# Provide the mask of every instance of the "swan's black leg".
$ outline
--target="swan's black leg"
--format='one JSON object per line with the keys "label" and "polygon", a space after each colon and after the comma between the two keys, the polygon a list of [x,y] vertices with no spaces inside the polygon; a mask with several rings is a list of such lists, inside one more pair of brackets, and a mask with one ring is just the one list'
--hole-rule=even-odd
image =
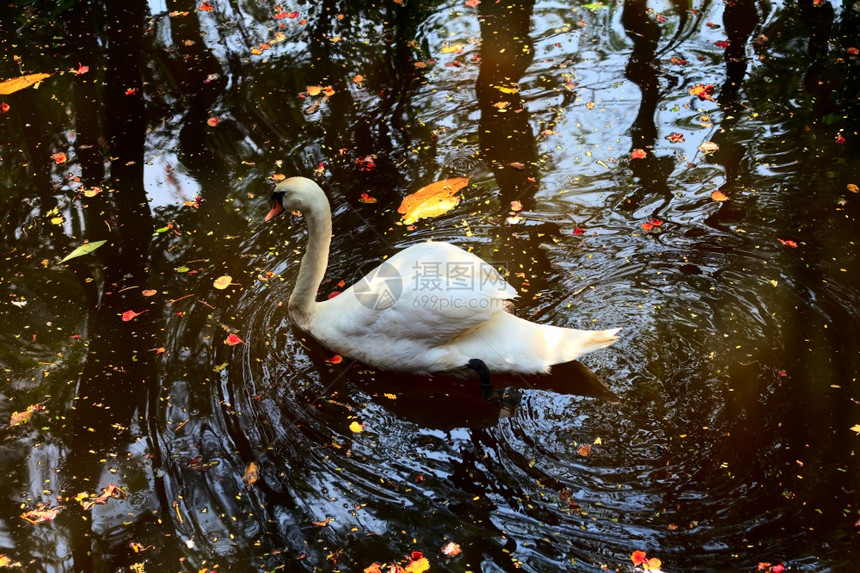
{"label": "swan's black leg", "polygon": [[484,362],[479,359],[472,359],[467,363],[466,367],[473,370],[478,374],[482,396],[487,399],[498,398],[498,393],[492,386],[490,382],[490,375],[489,370]]}

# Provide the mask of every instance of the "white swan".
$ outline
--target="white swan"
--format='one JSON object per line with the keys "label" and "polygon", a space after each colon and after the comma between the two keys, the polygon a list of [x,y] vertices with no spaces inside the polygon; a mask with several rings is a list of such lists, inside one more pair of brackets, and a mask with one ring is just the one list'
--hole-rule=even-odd
{"label": "white swan", "polygon": [[308,243],[288,305],[289,314],[294,323],[332,351],[380,369],[425,374],[463,369],[473,360],[483,361],[491,372],[547,373],[552,365],[571,361],[588,352],[609,346],[616,341],[618,329],[586,331],[533,323],[506,312],[517,293],[493,267],[475,255],[447,243],[429,242],[414,245],[392,256],[338,296],[321,302],[315,300],[328,263],[332,226],[330,206],[326,195],[317,184],[307,178],[293,177],[280,182],[272,195],[273,205],[266,222],[287,211],[300,211],[308,224]]}

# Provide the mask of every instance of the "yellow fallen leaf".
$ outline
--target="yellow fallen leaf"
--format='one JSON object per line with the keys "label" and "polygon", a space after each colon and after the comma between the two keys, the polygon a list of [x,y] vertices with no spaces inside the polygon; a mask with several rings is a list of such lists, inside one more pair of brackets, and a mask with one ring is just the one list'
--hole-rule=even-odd
{"label": "yellow fallen leaf", "polygon": [[213,285],[216,289],[223,290],[230,286],[232,279],[231,275],[224,275],[219,277],[214,281]]}
{"label": "yellow fallen leaf", "polygon": [[246,487],[246,489],[250,489],[257,481],[259,477],[259,469],[258,465],[254,462],[250,462],[247,467],[243,475],[242,479]]}
{"label": "yellow fallen leaf", "polygon": [[364,430],[364,426],[356,421],[354,421],[350,424],[349,429],[354,433],[360,433]]}
{"label": "yellow fallen leaf", "polygon": [[307,89],[308,95],[312,96],[316,96],[320,94],[323,90],[322,86],[308,86]]}
{"label": "yellow fallen leaf", "polygon": [[853,426],[849,429],[851,430],[859,434],[860,434],[860,424],[858,424]]}
{"label": "yellow fallen leaf", "polygon": [[425,186],[404,198],[398,210],[403,217],[402,223],[409,225],[422,218],[434,217],[445,213],[452,209],[459,203],[460,198],[456,193],[469,184],[469,178],[452,178],[439,181]]}
{"label": "yellow fallen leaf", "polygon": [[0,82],[0,95],[7,95],[38,83],[46,78],[51,76],[53,74],[43,73],[37,73],[21,76]]}
{"label": "yellow fallen leaf", "polygon": [[430,566],[429,561],[423,556],[410,562],[404,569],[408,573],[422,573],[429,570]]}

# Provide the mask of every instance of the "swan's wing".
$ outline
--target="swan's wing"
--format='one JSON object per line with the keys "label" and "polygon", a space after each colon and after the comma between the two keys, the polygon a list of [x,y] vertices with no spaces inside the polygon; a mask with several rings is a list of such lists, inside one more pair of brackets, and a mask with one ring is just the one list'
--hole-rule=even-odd
{"label": "swan's wing", "polygon": [[517,294],[493,266],[473,254],[446,243],[427,242],[413,246],[394,255],[338,296],[321,304],[320,313],[326,316],[325,322],[336,323],[339,336],[398,340],[403,339],[420,341],[429,346],[442,345],[486,323],[496,313],[504,310],[508,300]]}

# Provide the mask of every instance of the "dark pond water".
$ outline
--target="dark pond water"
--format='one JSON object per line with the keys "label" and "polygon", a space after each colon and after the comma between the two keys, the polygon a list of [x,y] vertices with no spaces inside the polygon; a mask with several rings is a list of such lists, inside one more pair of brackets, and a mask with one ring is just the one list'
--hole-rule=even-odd
{"label": "dark pond water", "polygon": [[[421,551],[433,571],[632,571],[635,549],[661,560],[664,571],[752,571],[762,563],[805,571],[852,571],[860,557],[860,439],[858,218],[860,81],[857,4],[760,2],[431,2],[128,2],[26,2],[0,7],[1,79],[51,72],[40,85],[0,96],[0,209],[3,225],[0,409],[0,555],[27,571],[362,571],[374,562],[408,564],[407,556]],[[320,298],[354,282],[362,266],[429,238],[457,243],[504,269],[519,294],[515,313],[535,321],[582,328],[624,327],[620,342],[540,379],[497,378],[497,385],[521,386],[519,407],[481,401],[473,380],[386,374],[343,360],[293,328],[285,312],[307,233],[298,217],[262,225],[276,176],[311,176],[328,191],[334,210],[333,253]],[[396,210],[403,197],[436,180],[471,176],[460,205],[443,215],[404,226]],[[91,254],[60,261],[84,242],[107,241]],[[254,463],[259,477],[248,489],[242,477]],[[440,550],[451,541],[463,552],[450,558]]]}

